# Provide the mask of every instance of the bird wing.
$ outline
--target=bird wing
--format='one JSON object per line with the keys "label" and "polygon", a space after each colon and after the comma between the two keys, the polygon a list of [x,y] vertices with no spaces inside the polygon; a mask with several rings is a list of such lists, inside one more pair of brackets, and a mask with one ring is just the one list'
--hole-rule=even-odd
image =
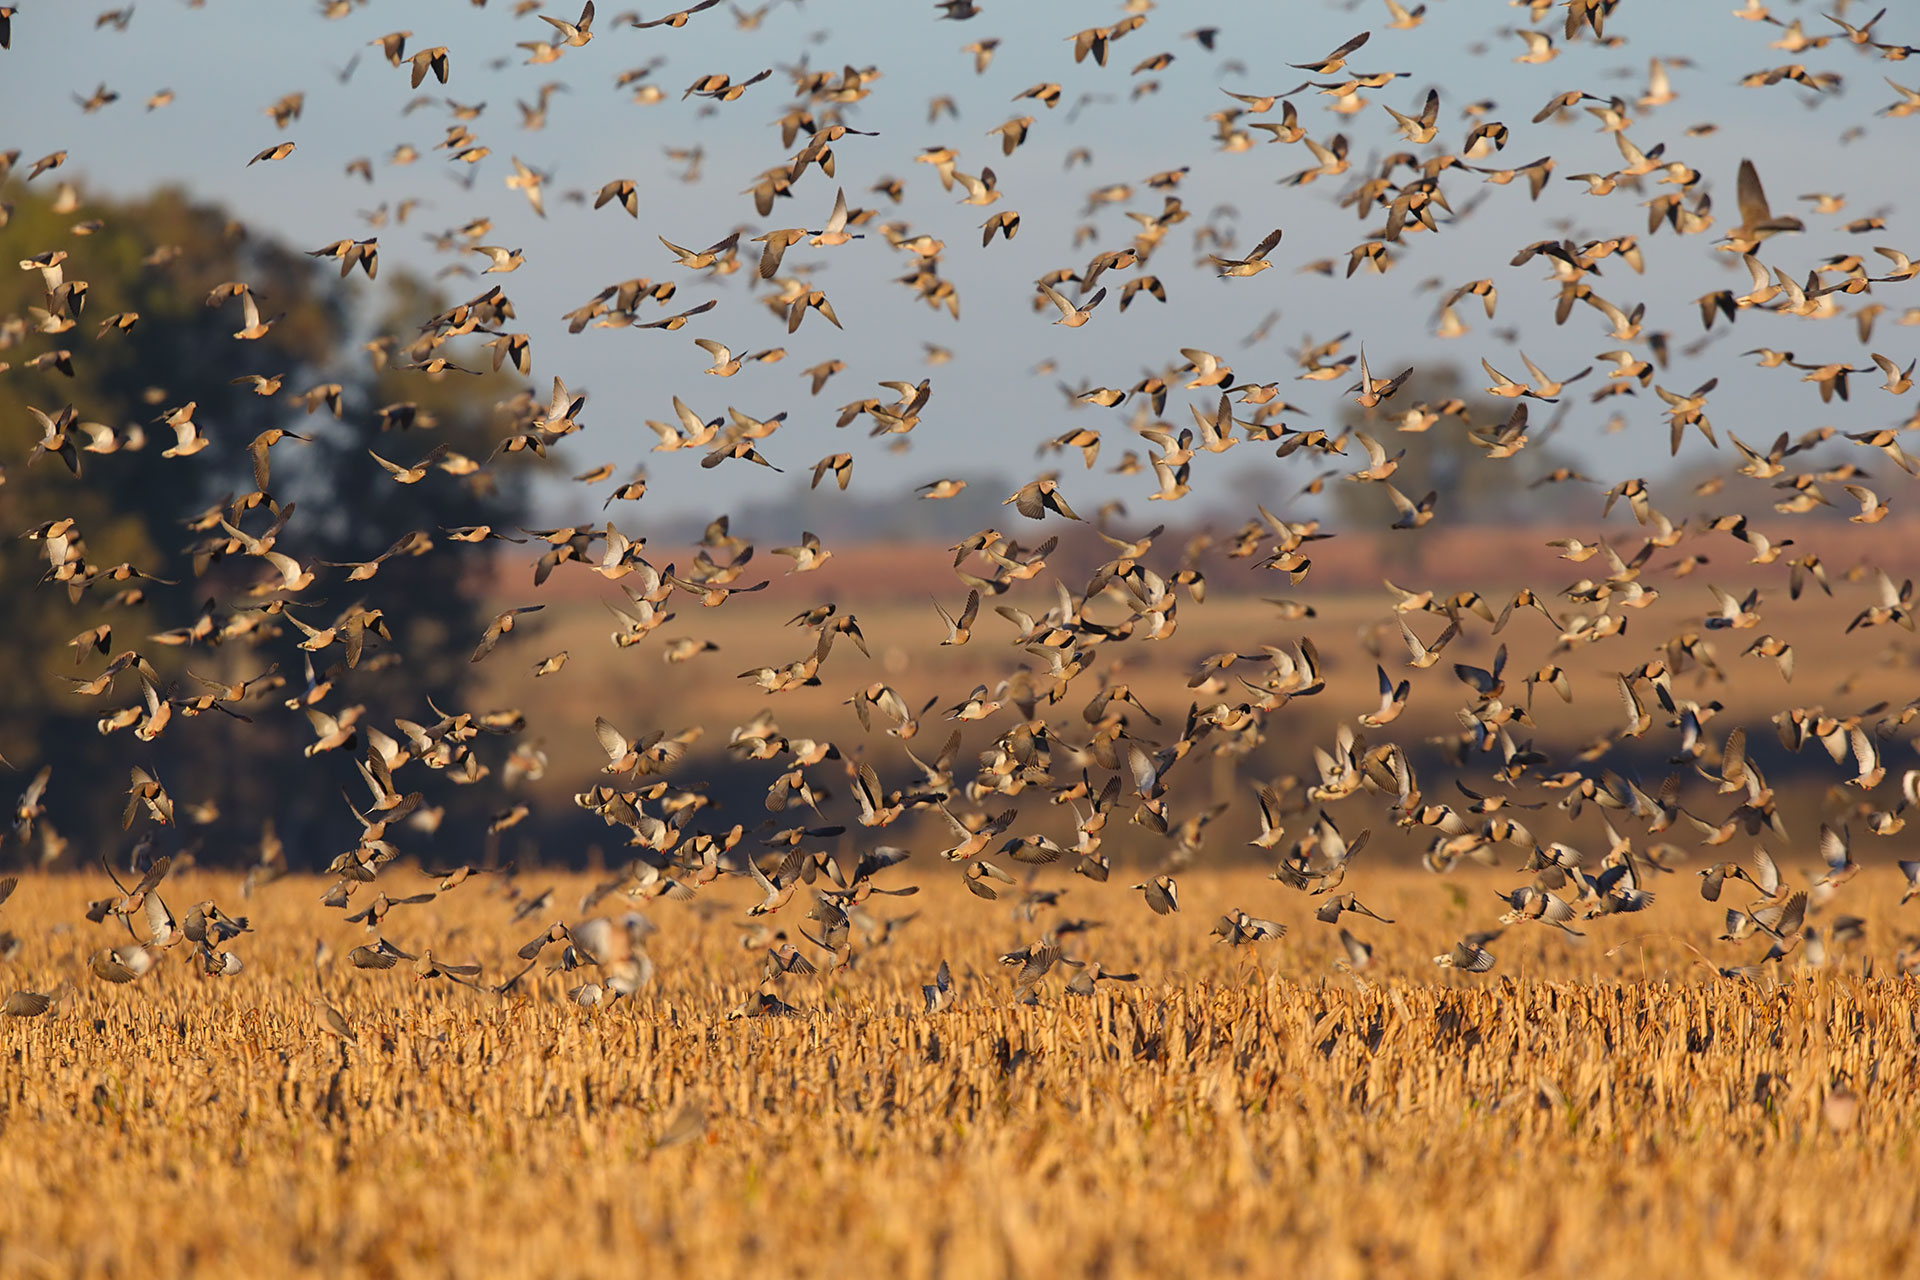
{"label": "bird wing", "polygon": [[1744,228],[1753,229],[1770,220],[1771,213],[1760,179],[1751,160],[1743,159],[1738,172],[1737,189],[1737,200]]}
{"label": "bird wing", "polygon": [[596,718],[595,731],[601,745],[608,755],[610,760],[617,762],[631,750],[631,745],[625,737],[604,718]]}
{"label": "bird wing", "polygon": [[1064,318],[1073,316],[1076,312],[1074,305],[1063,295],[1051,286],[1046,284],[1040,284],[1040,288],[1045,295],[1056,307]]}
{"label": "bird wing", "polygon": [[174,917],[157,892],[149,892],[146,896],[143,908],[151,940],[164,940],[170,937],[175,929]]}

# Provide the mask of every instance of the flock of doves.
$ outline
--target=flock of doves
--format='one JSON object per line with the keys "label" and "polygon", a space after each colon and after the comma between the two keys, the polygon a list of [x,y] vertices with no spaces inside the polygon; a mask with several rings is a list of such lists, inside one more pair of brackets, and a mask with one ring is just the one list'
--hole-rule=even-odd
{"label": "flock of doves", "polygon": [[[412,778],[477,785],[494,772],[477,747],[525,727],[521,714],[427,710],[383,729],[343,697],[363,656],[394,644],[383,614],[353,605],[322,623],[303,602],[329,577],[364,582],[391,556],[452,552],[422,529],[366,564],[332,567],[297,557],[299,522],[273,497],[273,460],[308,437],[284,426],[250,442],[256,489],[190,520],[198,559],[259,564],[245,596],[156,641],[193,648],[298,643],[310,677],[177,686],[131,649],[74,686],[94,698],[131,679],[141,696],[99,724],[147,743],[211,710],[306,717],[309,757],[347,752],[366,788],[360,841],[333,859],[324,903],[374,935],[348,961],[506,994],[537,964],[577,975],[568,997],[589,1007],[634,994],[652,974],[641,902],[688,899],[723,878],[752,882],[748,945],[763,979],[741,1015],[785,1012],[787,979],[853,963],[913,918],[877,916],[877,898],[916,892],[899,880],[909,849],[877,842],[886,827],[945,833],[914,854],[1030,923],[1061,905],[1042,869],[1108,880],[1103,834],[1115,813],[1163,839],[1164,857],[1131,888],[1161,917],[1181,911],[1179,881],[1226,805],[1193,806],[1207,756],[1244,760],[1326,683],[1311,641],[1223,649],[1189,672],[1190,707],[1163,720],[1121,679],[1113,656],[1166,637],[1206,599],[1206,564],[1225,557],[1303,582],[1322,528],[1259,508],[1237,530],[1192,532],[1175,560],[1103,509],[1094,530],[1112,552],[1080,593],[1055,576],[1042,604],[1013,604],[1056,546],[987,528],[951,548],[964,603],[940,610],[950,647],[973,643],[983,601],[1012,627],[1006,676],[942,707],[844,670],[835,642],[868,649],[856,617],[830,602],[797,615],[805,652],[742,674],[769,697],[838,680],[868,748],[786,736],[770,711],[727,731],[727,753],[778,767],[761,815],[734,822],[681,767],[702,730],[628,732],[597,718],[605,779],[574,799],[624,836],[631,859],[559,921],[552,892],[523,893],[508,868],[456,867],[402,892],[387,869],[438,816]],[[1771,679],[1792,680],[1793,645],[1763,630],[1765,596],[1834,588],[1809,539],[1771,541],[1741,515],[1673,521],[1643,478],[1606,488],[1603,515],[1625,503],[1639,547],[1563,537],[1553,545],[1590,575],[1560,594],[1391,589],[1409,667],[1425,672],[1462,633],[1535,630],[1547,656],[1516,680],[1503,642],[1492,662],[1419,677],[1435,698],[1459,697],[1458,732],[1438,744],[1454,794],[1423,788],[1410,750],[1380,734],[1407,706],[1414,682],[1379,669],[1380,703],[1312,747],[1315,776],[1253,787],[1260,850],[1283,888],[1312,895],[1347,971],[1367,970],[1373,949],[1344,924],[1390,925],[1348,887],[1369,831],[1344,836],[1329,810],[1362,792],[1384,803],[1436,873],[1513,852],[1528,881],[1504,893],[1497,927],[1465,936],[1433,960],[1441,969],[1485,973],[1503,928],[1559,929],[1651,906],[1650,877],[1673,871],[1668,831],[1714,849],[1748,837],[1754,852],[1698,873],[1705,899],[1738,892],[1724,937],[1758,949],[1725,975],[1755,980],[1861,934],[1866,921],[1831,908],[1857,874],[1851,820],[1820,826],[1820,872],[1799,884],[1765,847],[1791,839],[1742,727],[1720,733],[1682,679]],[[1490,465],[1511,465],[1529,442],[1529,402],[1555,403],[1597,369],[1596,403],[1656,391],[1677,452],[1690,429],[1720,448],[1706,409],[1716,382],[1679,392],[1660,384],[1670,336],[1624,294],[1658,246],[1696,241],[1744,268],[1747,284],[1698,299],[1704,329],[1763,313],[1871,335],[1884,303],[1920,272],[1875,217],[1828,225],[1773,211],[1754,162],[1738,165],[1733,220],[1681,154],[1709,125],[1648,144],[1687,58],[1653,59],[1638,97],[1565,89],[1512,127],[1466,102],[1464,137],[1445,125],[1439,91],[1386,113],[1399,146],[1361,164],[1347,134],[1381,118],[1368,97],[1407,77],[1425,8],[1384,0],[1387,39],[1365,31],[1297,69],[1314,78],[1285,93],[1227,94],[1200,141],[1227,155],[1295,147],[1312,161],[1282,178],[1283,204],[1318,182],[1368,225],[1343,269],[1383,273],[1446,233],[1469,184],[1518,221],[1554,176],[1552,155],[1508,167],[1507,146],[1530,128],[1586,116],[1618,146],[1618,169],[1572,176],[1621,221],[1609,238],[1527,243],[1512,261],[1544,271],[1556,324],[1589,323],[1616,347],[1557,380],[1525,357],[1526,381],[1481,361],[1510,417],[1474,422],[1463,402],[1401,403],[1409,373],[1377,377],[1348,334],[1303,345],[1296,381],[1338,384],[1381,430],[1462,432]],[[612,283],[566,317],[570,326],[686,330],[723,306],[717,297],[667,313],[683,283],[721,289],[732,275],[789,330],[842,321],[817,278],[835,254],[896,254],[899,283],[936,314],[961,311],[947,246],[900,216],[910,199],[992,207],[1017,193],[946,145],[921,150],[925,176],[828,187],[861,161],[860,113],[879,68],[815,69],[784,67],[790,99],[776,120],[785,154],[745,190],[758,218],[814,209],[819,226],[747,223],[696,249],[659,236],[661,276]],[[1074,392],[1078,404],[1131,412],[1119,475],[1151,475],[1154,501],[1182,499],[1193,468],[1235,448],[1317,458],[1351,483],[1381,485],[1407,537],[1444,512],[1446,493],[1409,496],[1393,484],[1402,454],[1362,429],[1287,425],[1311,414],[1211,351],[1186,347],[1161,376]],[[1193,283],[1162,275],[1188,209],[1181,168],[1094,189],[1087,212],[1124,205],[1132,235],[1033,281],[1032,307],[1067,329],[1109,324],[1182,288],[1266,289],[1281,228],[1241,252],[1217,215],[1192,228]],[[1697,624],[1610,663],[1621,715],[1609,742],[1668,734],[1673,772],[1658,786],[1536,749],[1527,733],[1537,690],[1573,701],[1562,655],[1592,645],[1628,652],[1627,618],[1706,562],[1660,552],[1733,539],[1781,584],[1703,594]],[[687,571],[659,566],[609,517],[540,532],[536,584],[569,561],[619,587],[612,643],[694,662],[711,642],[653,639],[678,592],[717,608],[741,592],[752,547],[715,519]],[[178,916],[162,897],[171,860],[151,847],[87,918],[133,940],[93,951],[89,972],[103,983],[136,983],[175,949],[209,979],[239,974],[250,922],[202,900]],[[1876,838],[1897,836],[1920,795],[1920,771],[1899,768],[1919,700],[1849,712],[1794,705],[1772,717],[1782,743],[1859,792],[1853,818]],[[1731,436],[1733,471],[1774,485],[1782,517],[1827,512],[1843,490],[1864,525],[1889,513],[1865,466],[1810,458],[1830,443],[1896,479],[1917,469],[1899,440],[1913,416],[1856,434],[1823,429],[1758,447]],[[440,239],[499,279],[374,354],[423,378],[463,371],[458,341],[484,339],[494,367],[531,375],[531,338],[516,330],[510,278],[540,255],[492,242],[480,217]],[[385,935],[410,909],[493,874],[528,939],[511,977],[400,948]],[[1898,64],[1916,51],[1842,10],[1784,21],[1753,0],[1722,22],[1753,25],[1793,61],[1741,82],[1767,92],[1838,93],[1838,58]],[[657,102],[675,28],[726,20],[714,0],[656,17],[551,16],[527,0],[526,62],[570,71],[635,27],[659,56],[615,80],[637,103]],[[524,390],[485,460],[437,447],[411,463],[376,454],[396,485],[466,482],[546,454],[585,428],[588,400],[554,376],[550,396]],[[396,29],[372,46],[445,124],[445,164],[477,174],[499,139],[476,106],[433,93],[500,51],[452,49]],[[675,395],[655,452],[695,451],[702,467],[772,466],[789,414],[703,416]],[[1544,65],[1575,42],[1614,47],[1631,0],[1515,0],[1521,63]],[[1139,975],[1107,972],[1087,950],[1094,921],[1055,919],[1030,946],[1002,956],[1024,1001],[1059,967],[1070,995]],[[44,245],[19,263],[44,283],[44,306],[5,321],[6,348],[60,340],[82,321],[81,247]],[[93,562],[75,520],[34,527],[53,590],[143,595],[149,574]],[[36,409],[34,462],[80,475],[84,455],[136,449],[144,438],[52,404]],[[836,415],[892,448],[920,424],[935,395],[926,378],[889,381]],[[1127,0],[1114,23],[1069,34],[1058,57],[1100,68],[1156,31],[1151,0]],[[1912,586],[1861,564],[1873,600],[1840,628],[1914,627]],[[700,74],[682,93],[736,112],[777,91],[772,71]],[[1041,82],[1014,98],[1026,110],[990,132],[1006,157],[1052,124],[1063,88]],[[1010,517],[1085,523],[1053,470],[1006,497]],[[133,767],[125,820],[171,828],[183,815],[154,767]],[[227,282],[206,301],[236,310],[236,361],[277,322],[246,282]],[[1872,369],[1758,348],[1758,368],[1800,370],[1827,398]],[[1464,335],[1470,305],[1494,318],[1499,290],[1483,278],[1444,287],[1435,332]],[[349,235],[311,252],[326,267],[377,275],[379,237]],[[1535,838],[1524,815],[1551,804],[1594,829],[1592,848]],[[1249,947],[1281,937],[1285,926],[1236,909],[1212,926],[1220,943]],[[785,355],[693,337],[717,379]],[[565,199],[638,219],[638,179],[618,178]],[[12,836],[29,849],[52,775],[42,768],[16,800]],[[503,181],[544,218],[552,177],[515,156]],[[66,152],[0,155],[0,174],[59,183]],[[210,443],[190,403],[161,415],[176,459]],[[502,653],[533,604],[495,616],[471,656]],[[1095,466],[1103,432],[1078,426],[1044,447]],[[0,6],[0,47],[31,46],[33,6]],[[338,387],[285,392],[291,415],[343,412]],[[1020,213],[1002,206],[980,223],[982,254],[1023,231]],[[249,894],[289,869],[270,830],[244,886]],[[842,450],[812,463],[812,483],[849,487],[856,457]],[[1157,50],[1123,81],[1138,100],[1182,51]],[[13,992],[6,1015],[44,1014],[71,986]],[[541,773],[545,754],[521,742],[499,772],[507,784]],[[479,524],[438,531],[478,556],[508,534]],[[1887,394],[1911,393],[1914,365],[1872,352]],[[778,552],[809,573],[833,554],[810,533]],[[930,20],[991,24],[990,5],[941,0]],[[1920,112],[1920,93],[1889,78],[1888,125]],[[1072,839],[1041,835],[1033,798],[1072,818]],[[1871,250],[1810,258],[1806,243],[1863,234]],[[967,43],[961,73],[987,74],[1000,40]],[[541,130],[559,80],[520,108],[522,129]],[[602,511],[645,495],[645,471],[614,483]],[[916,734],[936,709],[955,726],[932,752]],[[945,963],[924,992],[929,1011],[956,998]],[[802,372],[815,397],[847,366],[833,359]],[[1218,27],[1181,35],[1205,54],[1232,48]],[[146,323],[130,312],[97,323],[102,343]],[[84,370],[84,345],[24,361]],[[919,488],[925,501],[952,499],[967,481],[941,477]],[[76,652],[111,653],[110,626],[74,638]],[[1844,195],[1813,193],[1808,218],[1839,216]],[[351,1025],[319,996],[323,1030],[351,1039]],[[322,18],[348,18],[369,0],[322,0]],[[405,404],[381,409],[383,430],[416,427]],[[911,782],[887,786],[875,762],[894,754]],[[300,163],[287,140],[244,163]],[[305,106],[297,93],[270,108],[284,128]],[[1906,897],[1920,896],[1920,862],[1902,861]],[[959,113],[944,93],[931,99],[930,124]],[[104,84],[80,107],[102,111],[120,96]],[[1535,483],[1595,484],[1567,467]],[[98,26],[128,28],[132,7],[101,14]],[[1163,416],[1185,391],[1191,426]],[[748,32],[767,14],[728,7]],[[404,223],[412,203],[366,216]],[[1339,254],[1303,268],[1333,276]]]}

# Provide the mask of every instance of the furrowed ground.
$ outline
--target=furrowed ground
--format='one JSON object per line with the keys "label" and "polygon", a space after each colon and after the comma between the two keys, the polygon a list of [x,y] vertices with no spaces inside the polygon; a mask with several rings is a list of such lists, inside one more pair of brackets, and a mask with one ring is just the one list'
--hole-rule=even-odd
{"label": "furrowed ground", "polygon": [[[1911,1226],[1920,1210],[1912,1083],[1920,1069],[1920,1034],[1892,868],[1872,864],[1846,891],[1845,906],[1872,921],[1862,939],[1804,948],[1753,983],[1718,976],[1755,947],[1717,942],[1722,906],[1699,901],[1691,871],[1659,879],[1660,913],[1584,922],[1585,939],[1526,924],[1489,943],[1498,967],[1473,977],[1433,966],[1511,877],[1369,869],[1367,904],[1402,924],[1350,923],[1376,950],[1362,973],[1350,969],[1314,898],[1285,891],[1254,869],[1187,872],[1179,916],[1153,917],[1123,883],[1075,885],[1059,911],[1027,923],[932,876],[920,896],[867,903],[875,920],[913,915],[844,969],[767,986],[793,1012],[729,1018],[759,1000],[765,940],[744,946],[746,896],[725,880],[692,904],[652,903],[654,979],[636,998],[585,1010],[565,997],[585,976],[536,967],[507,995],[349,967],[343,954],[370,936],[313,906],[325,882],[289,877],[242,901],[236,878],[182,868],[165,887],[178,903],[209,896],[252,919],[237,977],[204,981],[180,947],[135,985],[101,983],[85,962],[121,925],[35,927],[79,918],[91,885],[80,877],[25,879],[5,911],[22,944],[5,971],[12,986],[75,986],[47,1016],[0,1024],[0,1274],[17,1277],[230,1274],[394,1276],[680,1274],[1113,1275],[1898,1274],[1917,1265]],[[493,877],[388,916],[386,937],[439,939],[438,960],[483,964],[485,983],[512,976],[516,940],[573,911],[588,879],[522,872],[522,899],[553,885],[554,906],[523,921]],[[1075,998],[1057,967],[1027,1007],[1011,1004],[1012,972],[979,962],[1083,913],[1104,921],[1067,950],[1140,978]],[[1201,926],[1236,905],[1290,925],[1283,940],[1230,950]],[[928,1015],[920,991],[942,958],[954,960],[955,1004]],[[315,993],[344,1014],[355,1044],[322,1034]],[[406,890],[418,873],[396,866],[382,886]],[[1831,906],[1810,921],[1831,939]]]}

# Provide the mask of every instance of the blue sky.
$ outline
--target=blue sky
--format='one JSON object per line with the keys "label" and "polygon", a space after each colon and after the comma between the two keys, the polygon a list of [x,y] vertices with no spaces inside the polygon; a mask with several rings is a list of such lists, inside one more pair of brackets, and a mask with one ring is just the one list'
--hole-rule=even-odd
{"label": "blue sky", "polygon": [[[409,223],[379,228],[383,263],[432,273],[479,257],[435,253],[426,235],[489,215],[493,243],[524,248],[527,264],[512,275],[444,281],[454,297],[502,282],[532,337],[536,386],[558,374],[592,396],[568,463],[634,465],[655,442],[642,419],[670,417],[674,393],[711,417],[729,403],[756,417],[791,414],[763,451],[791,474],[842,448],[856,453],[854,486],[870,495],[948,475],[1030,473],[1036,443],[1078,424],[1101,428],[1109,451],[1091,475],[1061,460],[1066,490],[1083,510],[1116,495],[1144,515],[1151,478],[1105,475],[1106,459],[1139,447],[1121,411],[1069,410],[1056,382],[1128,385],[1195,346],[1225,355],[1242,381],[1281,381],[1294,427],[1335,421],[1346,382],[1295,382],[1294,344],[1351,330],[1377,373],[1432,359],[1524,372],[1502,329],[1551,373],[1569,373],[1616,344],[1590,308],[1556,328],[1541,264],[1506,265],[1516,247],[1541,238],[1639,234],[1648,262],[1644,277],[1610,263],[1595,287],[1686,345],[1701,335],[1694,296],[1747,283],[1737,257],[1710,247],[1737,220],[1732,178],[1742,155],[1756,160],[1776,211],[1801,214],[1810,234],[1771,240],[1763,256],[1799,279],[1826,256],[1889,244],[1920,252],[1908,220],[1917,118],[1875,117],[1918,72],[1839,42],[1794,55],[1767,46],[1783,29],[1730,17],[1731,0],[1683,6],[1624,5],[1609,29],[1619,47],[1557,41],[1563,10],[1544,20],[1562,52],[1546,65],[1515,64],[1526,10],[1485,3],[1434,3],[1419,29],[1389,30],[1384,5],[1159,4],[1101,67],[1072,63],[1070,34],[1123,16],[1115,4],[984,1],[978,19],[943,23],[922,0],[778,4],[747,30],[722,5],[677,30],[616,25],[622,5],[602,5],[593,42],[548,65],[527,65],[515,42],[547,38],[548,26],[506,2],[378,0],[328,21],[314,4],[141,0],[126,32],[93,29],[94,6],[23,0],[0,82],[0,147],[71,153],[62,177],[120,194],[174,182],[303,249],[371,233],[359,211],[420,199]],[[1348,133],[1356,169],[1403,144],[1381,104],[1411,113],[1431,86],[1441,90],[1441,144],[1458,149],[1475,100],[1512,131],[1499,165],[1554,155],[1559,165],[1543,200],[1457,172],[1443,181],[1455,209],[1486,199],[1443,234],[1415,236],[1394,271],[1330,279],[1297,272],[1306,261],[1345,256],[1371,226],[1335,204],[1354,175],[1290,189],[1276,179],[1311,162],[1300,145],[1218,152],[1207,114],[1233,104],[1220,90],[1273,93],[1310,77],[1283,64],[1314,59],[1364,28],[1375,33],[1349,69],[1409,72],[1343,119],[1311,90],[1295,100],[1312,137]],[[750,269],[719,282],[678,270],[654,236],[701,246],[730,231],[824,222],[836,187],[948,243],[942,272],[961,288],[961,320],[933,313],[892,282],[909,264],[876,235],[832,251],[795,249],[787,262],[813,264],[847,330],[811,318],[794,337],[748,295]],[[1755,444],[1825,423],[1851,430],[1902,420],[1912,408],[1857,378],[1853,405],[1826,405],[1789,370],[1757,371],[1737,353],[1764,345],[1867,366],[1852,324],[1751,313],[1659,379],[1677,390],[1720,376],[1711,417]],[[1569,123],[1528,123],[1548,97],[1568,89],[1638,98],[1652,57],[1691,59],[1671,70],[1677,101],[1636,115],[1630,138],[1701,170],[1715,199],[1713,233],[1648,236],[1641,201],[1667,188],[1594,199],[1566,175],[1620,166],[1613,139],[1583,113]],[[840,142],[836,179],[812,171],[764,222],[740,190],[787,154],[772,123],[790,101],[782,73],[717,106],[678,97],[695,76],[724,70],[736,79],[804,58],[814,67],[877,66],[884,74],[845,120],[881,136]],[[1066,331],[1030,309],[1033,279],[1131,239],[1126,211],[1159,209],[1142,178],[1189,164],[1180,194],[1193,215],[1151,262],[1171,297],[1119,313],[1113,296],[1087,327]],[[1663,405],[1649,392],[1590,406],[1580,383],[1557,441],[1606,481],[1667,468]],[[715,296],[721,306],[677,333],[606,329],[569,336],[560,315],[612,282],[642,275],[681,282],[672,310]],[[791,481],[736,464],[705,472],[684,452],[651,456],[651,514],[712,513]],[[831,424],[836,405],[877,392],[878,380],[933,378],[935,397],[904,454]],[[1190,232],[1225,207],[1244,247],[1283,226],[1275,271],[1226,282],[1195,266]],[[1195,502],[1223,499],[1241,470],[1303,479],[1317,466],[1247,447],[1194,463]],[[1006,196],[987,210],[959,204],[913,156],[934,144],[956,147],[963,171],[991,165]],[[1472,333],[1449,342],[1431,336],[1436,291],[1483,276],[1499,282],[1498,318],[1462,307]],[[367,41],[410,27],[409,49],[448,45],[453,79],[414,91]],[[465,190],[435,143],[451,120],[442,99],[487,106],[472,130],[492,151]],[[1846,77],[1839,94],[1738,86],[1742,74],[1794,61]],[[787,360],[710,380],[696,335],[744,349],[785,345]],[[1896,284],[1870,298],[1888,306],[1871,346],[1906,363],[1920,330],[1891,323],[1911,291]],[[640,183],[640,219],[564,200],[619,176]],[[515,155],[552,175],[544,221],[504,181]],[[614,78],[653,59],[666,102],[638,106]],[[559,80],[544,131],[522,131],[515,104]],[[977,226],[1002,208],[1022,214],[1019,238],[981,249]],[[1025,113],[1036,118],[1027,146],[1005,158],[989,129]],[[799,370],[833,356],[850,366],[810,399]],[[307,94],[303,118],[280,131],[265,108],[296,89]],[[701,180],[683,183],[665,149],[699,146]],[[1041,80],[1064,86],[1060,110],[1012,98]],[[1124,181],[1134,197],[1087,215],[1088,192]],[[1816,35],[1838,30],[1810,6],[1774,6]],[[1840,216],[1812,215],[1798,194],[1844,192]],[[990,36],[1002,42],[985,76],[960,46]],[[246,167],[249,156],[288,138],[299,145],[286,161]],[[75,103],[102,82],[122,98],[90,116]],[[883,174],[907,183],[899,208],[866,191]],[[1248,351],[1240,339],[1277,308],[1272,339]],[[1839,224],[1875,212],[1886,231],[1847,236]],[[1222,33],[1212,54],[1181,34],[1204,22]],[[961,116],[926,122],[933,95],[952,95]],[[1129,75],[1134,64],[1163,51],[1176,59],[1163,72]],[[1875,34],[1920,43],[1896,11]],[[371,186],[342,172],[360,155],[375,162]],[[554,488],[545,501],[556,516],[583,494]],[[385,163],[403,141],[422,154],[412,166]],[[951,350],[952,362],[928,368],[926,343]],[[176,102],[150,114],[142,102],[164,88]],[[1091,149],[1092,164],[1062,169],[1074,147]],[[1151,78],[1161,91],[1132,101],[1131,87]],[[1178,391],[1166,416],[1189,421]],[[1616,412],[1627,430],[1601,433]]]}

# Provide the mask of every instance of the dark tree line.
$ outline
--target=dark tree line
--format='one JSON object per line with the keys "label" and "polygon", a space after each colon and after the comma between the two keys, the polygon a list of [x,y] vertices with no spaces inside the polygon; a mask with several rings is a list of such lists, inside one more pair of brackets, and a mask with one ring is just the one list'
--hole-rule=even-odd
{"label": "dark tree line", "polygon": [[[450,542],[443,528],[489,524],[511,530],[523,507],[529,454],[466,476],[436,465],[417,483],[401,488],[368,452],[411,466],[436,446],[480,462],[529,410],[527,393],[472,345],[454,359],[482,374],[412,369],[420,321],[445,305],[420,281],[395,272],[341,279],[329,260],[248,232],[221,212],[168,189],[131,203],[65,199],[15,181],[0,192],[11,211],[0,231],[5,259],[49,265],[0,274],[0,602],[0,653],[9,677],[0,683],[0,792],[10,801],[44,765],[53,769],[35,830],[6,829],[0,860],[30,861],[123,849],[142,834],[216,862],[249,859],[271,819],[296,863],[324,861],[359,835],[341,789],[362,806],[372,798],[352,760],[367,755],[363,733],[339,750],[309,758],[316,734],[302,708],[312,685],[332,683],[320,706],[371,727],[461,706],[471,672],[466,656],[486,623],[469,577],[492,549]],[[137,765],[191,804],[170,827],[123,826],[117,797]],[[442,839],[473,833],[487,806],[444,772],[422,809],[446,808]],[[232,531],[257,539],[283,522],[273,546],[318,576],[297,598],[275,588],[277,574]],[[295,618],[323,631],[353,611],[375,619],[350,670],[343,643],[306,651]],[[113,727],[146,700],[145,668],[171,716],[150,741],[136,736],[150,717]],[[255,681],[227,710],[192,705],[214,688]],[[136,654],[98,695],[75,689],[127,653]],[[224,284],[243,283],[267,329],[243,340],[247,302]],[[47,453],[37,411],[67,427],[65,447]],[[268,476],[257,475],[254,442],[274,429],[295,434],[265,446]],[[183,445],[168,420],[189,418],[205,446]],[[400,547],[362,581],[344,567]]]}

